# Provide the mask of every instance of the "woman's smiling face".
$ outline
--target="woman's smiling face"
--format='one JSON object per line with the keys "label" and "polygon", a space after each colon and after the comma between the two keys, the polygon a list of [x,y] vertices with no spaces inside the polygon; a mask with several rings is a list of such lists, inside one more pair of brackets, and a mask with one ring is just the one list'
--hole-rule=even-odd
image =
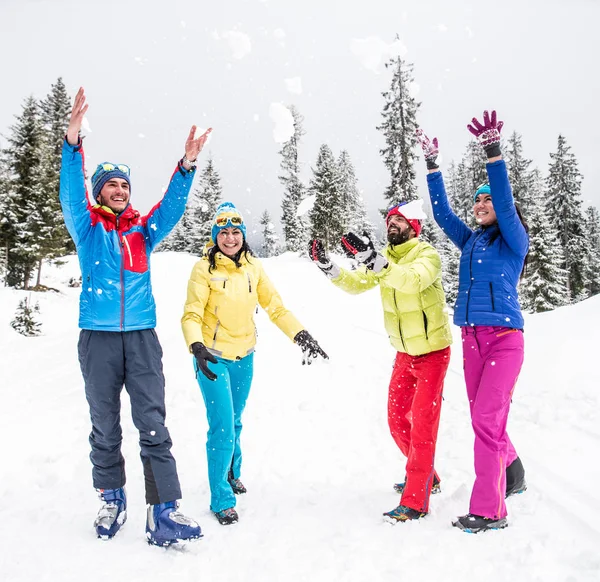
{"label": "woman's smiling face", "polygon": [[240,229],[233,227],[229,227],[220,230],[217,236],[217,244],[220,251],[225,255],[229,257],[232,257],[236,255],[242,247],[244,239],[243,234]]}

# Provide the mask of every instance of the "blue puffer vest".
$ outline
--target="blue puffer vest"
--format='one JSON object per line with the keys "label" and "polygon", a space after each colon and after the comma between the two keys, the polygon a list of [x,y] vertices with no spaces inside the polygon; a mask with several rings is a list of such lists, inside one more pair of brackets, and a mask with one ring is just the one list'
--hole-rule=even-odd
{"label": "blue puffer vest", "polygon": [[63,145],[60,181],[60,199],[67,228],[76,245],[82,276],[79,327],[83,329],[102,331],[130,331],[155,328],[156,324],[156,310],[152,292],[150,272],[150,253],[178,222],[184,212],[188,195],[192,184],[194,171],[188,172],[180,166],[175,170],[163,199],[144,217],[129,206],[118,216],[106,207],[89,205],[84,176],[84,155],[80,144],[72,146],[65,141]]}
{"label": "blue puffer vest", "polygon": [[427,174],[428,186],[435,220],[445,233],[461,251],[458,294],[454,315],[454,323],[459,326],[499,326],[522,329],[524,323],[518,297],[517,287],[529,245],[528,236],[517,214],[504,160],[500,160],[486,165],[493,204],[497,217],[497,224],[472,230],[454,214],[449,205],[441,172]]}

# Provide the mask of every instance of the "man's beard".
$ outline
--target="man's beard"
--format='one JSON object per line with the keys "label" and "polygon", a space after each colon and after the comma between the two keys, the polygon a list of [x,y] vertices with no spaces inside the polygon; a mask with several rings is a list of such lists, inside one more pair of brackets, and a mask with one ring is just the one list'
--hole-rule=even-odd
{"label": "man's beard", "polygon": [[404,243],[409,240],[410,232],[408,228],[407,230],[403,231],[400,230],[388,231],[387,238],[389,244],[393,246],[399,245]]}

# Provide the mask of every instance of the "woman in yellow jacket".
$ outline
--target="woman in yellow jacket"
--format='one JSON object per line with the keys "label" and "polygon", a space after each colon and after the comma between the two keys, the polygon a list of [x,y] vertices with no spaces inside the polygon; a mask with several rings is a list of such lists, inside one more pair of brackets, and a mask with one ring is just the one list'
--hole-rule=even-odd
{"label": "woman in yellow jacket", "polygon": [[313,338],[284,306],[279,295],[266,275],[261,263],[252,253],[246,242],[246,226],[241,215],[232,203],[224,202],[218,207],[213,223],[208,251],[194,267],[188,285],[187,298],[182,319],[182,326],[187,346],[195,356],[194,363],[197,379],[205,402],[209,427],[206,449],[211,493],[211,509],[221,524],[226,525],[237,522],[235,495],[245,493],[246,489],[239,478],[242,458],[240,443],[241,419],[251,385],[253,373],[253,354],[256,341],[256,331],[253,316],[258,303],[267,312],[271,320],[291,339],[300,345],[304,354],[303,363],[309,363],[318,356],[329,358]]}

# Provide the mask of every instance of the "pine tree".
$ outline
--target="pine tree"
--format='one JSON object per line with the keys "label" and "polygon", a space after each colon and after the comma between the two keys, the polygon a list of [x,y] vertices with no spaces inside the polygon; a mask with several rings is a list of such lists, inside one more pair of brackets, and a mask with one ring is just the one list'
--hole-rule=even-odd
{"label": "pine tree", "polygon": [[286,250],[294,252],[304,250],[308,239],[306,220],[297,215],[298,207],[306,195],[305,189],[300,179],[300,168],[298,155],[298,150],[301,139],[305,132],[302,125],[304,119],[293,104],[289,108],[294,120],[294,133],[290,139],[284,143],[279,153],[281,157],[279,180],[285,188],[282,201],[282,224]]}
{"label": "pine tree", "polygon": [[3,195],[2,210],[3,214],[0,218],[2,225],[2,236],[9,248],[7,282],[11,286],[22,286],[28,290],[32,271],[45,254],[44,243],[48,234],[47,219],[44,206],[46,202],[43,181],[44,135],[37,102],[32,96],[25,100],[22,113],[11,128],[11,134],[8,139],[9,147],[3,151],[10,174],[6,185],[7,191]]}
{"label": "pine tree", "polygon": [[588,254],[587,268],[588,272],[586,278],[588,282],[588,296],[592,296],[600,293],[600,215],[596,206],[590,206],[587,211],[586,227],[585,230],[587,242],[586,243]]}
{"label": "pine tree", "polygon": [[528,208],[531,202],[532,176],[529,167],[532,161],[527,159],[523,156],[522,136],[515,131],[509,138],[504,151],[506,152],[504,156],[508,170],[509,179],[511,186],[514,199],[522,209]]}
{"label": "pine tree", "polygon": [[213,158],[209,157],[206,166],[199,176],[197,188],[192,192],[184,215],[167,239],[161,243],[159,251],[167,251],[186,252],[201,256],[205,245],[209,242],[211,235],[212,223],[217,208],[222,198],[222,189],[220,176],[214,165]]}
{"label": "pine tree", "polygon": [[339,187],[339,176],[332,151],[327,145],[323,144],[320,149],[309,187],[309,193],[315,195],[315,203],[309,214],[311,225],[311,238],[321,239],[327,250],[333,250],[339,247],[340,241],[343,234],[343,210],[341,193]]}
{"label": "pine tree", "polygon": [[[44,258],[54,258],[75,250],[74,244],[69,235],[63,219],[59,198],[59,184],[62,149],[64,138],[69,122],[71,107],[70,99],[61,77],[51,87],[50,92],[45,99],[40,102],[41,120],[43,125],[45,141],[42,167],[43,177],[43,185],[46,202],[43,209],[45,226],[44,247]],[[41,272],[41,259],[38,270],[38,285]]]}
{"label": "pine tree", "polygon": [[361,234],[366,233],[372,240],[375,236],[375,228],[368,218],[363,200],[358,189],[357,180],[354,167],[350,158],[349,153],[343,149],[338,158],[337,167],[339,188],[341,197],[342,219],[342,229],[343,233],[351,231]]}
{"label": "pine tree", "polygon": [[556,233],[551,224],[545,205],[545,196],[541,188],[542,180],[538,170],[534,170],[531,174],[531,188],[529,192],[529,202],[525,218],[529,226],[529,239],[530,243],[525,274],[520,286],[520,301],[524,310],[531,312],[545,312],[570,302],[567,286],[567,271],[563,268],[564,258],[562,249]]}
{"label": "pine tree", "polygon": [[[385,166],[390,171],[390,183],[384,194],[387,209],[404,201],[410,201],[418,198],[415,167],[417,156],[415,152],[417,123],[416,118],[417,111],[420,105],[411,94],[411,86],[414,82],[413,73],[413,65],[397,57],[387,62],[385,66],[392,71],[393,76],[389,90],[382,93],[385,101],[382,113],[383,122],[376,128],[382,132],[385,138],[386,146],[379,151],[383,157]],[[382,210],[383,215],[387,215],[387,210]]]}
{"label": "pine tree", "polygon": [[36,314],[40,313],[39,303],[37,303],[33,306],[30,305],[30,298],[25,298],[20,301],[15,314],[15,319],[11,321],[10,325],[19,333],[27,337],[33,337],[41,335],[41,323],[36,318]]}
{"label": "pine tree", "polygon": [[547,181],[546,206],[552,209],[550,216],[551,227],[555,232],[560,233],[560,242],[564,255],[563,267],[568,273],[567,284],[571,300],[577,301],[586,296],[587,270],[586,260],[587,256],[584,232],[584,219],[582,211],[581,183],[582,179],[575,156],[570,150],[563,135],[559,135],[557,151],[550,154],[551,159]]}
{"label": "pine tree", "polygon": [[261,216],[260,221],[262,228],[263,241],[262,248],[262,256],[266,258],[274,256],[277,244],[278,237],[277,236],[269,213],[266,209]]}

